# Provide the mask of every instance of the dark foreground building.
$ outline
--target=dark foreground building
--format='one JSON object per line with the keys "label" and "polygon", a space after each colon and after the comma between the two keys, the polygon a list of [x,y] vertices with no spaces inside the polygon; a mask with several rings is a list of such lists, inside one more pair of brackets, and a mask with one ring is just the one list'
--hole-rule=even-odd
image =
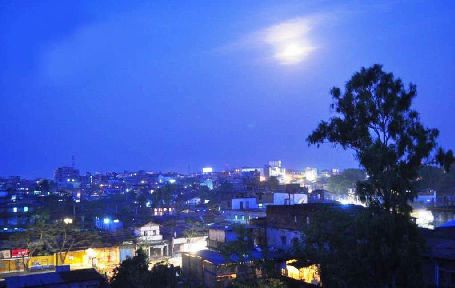
{"label": "dark foreground building", "polygon": [[42,273],[25,275],[6,277],[4,283],[9,288],[37,288],[41,287],[52,288],[97,288],[106,287],[106,279],[94,269],[84,269],[69,271],[69,265],[65,266],[60,266],[56,272]]}

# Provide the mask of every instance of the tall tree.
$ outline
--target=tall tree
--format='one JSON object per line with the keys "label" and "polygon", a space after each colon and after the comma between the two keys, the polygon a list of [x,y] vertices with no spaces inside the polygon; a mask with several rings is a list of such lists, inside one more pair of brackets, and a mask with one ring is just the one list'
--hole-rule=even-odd
{"label": "tall tree", "polygon": [[148,258],[145,252],[141,249],[139,249],[134,257],[124,260],[120,265],[120,266],[114,269],[114,274],[112,278],[110,283],[112,288],[119,288],[126,287],[139,288],[152,287],[150,273],[148,269]]}
{"label": "tall tree", "polygon": [[172,288],[177,287],[177,276],[180,272],[180,268],[161,262],[154,265],[150,271],[148,268],[148,258],[145,252],[141,249],[139,249],[134,257],[124,260],[120,265],[120,266],[114,269],[114,274],[111,280],[111,288],[121,288],[125,287],[138,288],[154,287],[161,288]]}
{"label": "tall tree", "polygon": [[302,249],[294,251],[294,257],[309,259],[319,264],[319,273],[324,287],[347,287],[354,288],[369,287],[373,288],[396,287],[421,287],[423,282],[420,263],[420,253],[423,244],[415,224],[411,222],[403,215],[394,215],[382,210],[376,211],[359,207],[331,206],[313,214],[309,225],[304,226],[305,241]]}
{"label": "tall tree", "polygon": [[47,234],[47,226],[41,221],[37,221],[34,225],[29,227],[23,232],[15,233],[11,236],[11,240],[17,248],[22,248],[27,249],[27,254],[21,254],[21,260],[25,270],[28,271],[30,267],[30,261],[31,257],[36,256],[38,252],[45,250],[45,237]]}
{"label": "tall tree", "polygon": [[419,169],[425,161],[429,163],[436,163],[448,169],[454,159],[452,151],[445,151],[437,146],[436,140],[439,133],[437,129],[428,129],[421,123],[419,115],[412,107],[412,102],[416,95],[416,86],[410,83],[406,88],[400,78],[395,78],[393,74],[384,72],[381,65],[374,65],[369,68],[363,68],[358,72],[346,83],[344,91],[337,87],[332,88],[331,93],[334,102],[331,106],[336,114],[328,121],[322,121],[317,128],[307,139],[308,143],[318,145],[325,142],[341,145],[342,148],[353,150],[360,164],[366,171],[369,176],[367,180],[358,182],[356,191],[361,199],[369,206],[382,208],[394,214],[401,214],[408,215],[412,209],[409,204],[416,196],[414,185]]}
{"label": "tall tree", "polygon": [[71,224],[57,223],[57,224],[48,225],[44,239],[45,239],[45,244],[48,250],[58,255],[58,264],[63,265],[69,252],[73,249],[87,246],[91,245],[99,240],[99,236],[94,232],[84,231],[76,227]]}

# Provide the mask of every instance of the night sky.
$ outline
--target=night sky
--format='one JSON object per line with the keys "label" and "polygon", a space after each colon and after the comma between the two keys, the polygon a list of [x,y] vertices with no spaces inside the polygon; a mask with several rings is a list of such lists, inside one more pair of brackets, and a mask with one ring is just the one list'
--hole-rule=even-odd
{"label": "night sky", "polygon": [[330,87],[342,85],[360,67],[380,63],[405,81],[417,84],[418,94],[415,105],[426,125],[440,129],[440,143],[446,148],[455,148],[455,1],[347,1],[164,1],[112,3],[116,1],[14,1],[2,0],[0,7],[0,176],[49,177],[57,166],[70,165],[73,154],[81,171],[116,171],[144,169],[154,171],[195,171],[208,164],[219,170],[241,166],[263,166],[268,160],[281,159],[286,167],[300,169],[309,166],[324,168],[357,166],[351,154],[328,145],[318,149],[308,147],[305,139],[318,122],[330,116]]}

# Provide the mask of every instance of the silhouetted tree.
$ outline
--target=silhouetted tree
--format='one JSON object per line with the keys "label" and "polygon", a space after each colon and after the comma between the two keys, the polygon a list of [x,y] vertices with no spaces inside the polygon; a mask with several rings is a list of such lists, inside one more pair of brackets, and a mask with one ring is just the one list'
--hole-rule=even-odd
{"label": "silhouetted tree", "polygon": [[453,161],[453,154],[451,150],[445,152],[437,146],[436,140],[439,133],[437,129],[426,128],[421,122],[418,113],[412,109],[412,102],[416,95],[416,86],[410,83],[407,89],[399,78],[395,78],[393,74],[384,72],[381,65],[374,65],[369,68],[363,68],[358,72],[346,83],[343,93],[340,88],[332,88],[331,93],[334,102],[332,106],[336,114],[328,121],[322,121],[314,132],[306,139],[311,144],[319,144],[329,142],[354,151],[356,157],[369,176],[367,180],[358,182],[356,191],[360,198],[369,206],[381,207],[387,211],[408,215],[411,210],[409,203],[416,197],[414,185],[419,169],[425,161],[438,164],[448,169]]}
{"label": "silhouetted tree", "polygon": [[362,181],[366,179],[366,174],[363,170],[359,169],[346,169],[339,174],[331,176],[328,180],[328,185],[329,191],[334,193],[344,195],[342,194],[347,194],[349,189],[355,189],[358,181]]}
{"label": "silhouetted tree", "polygon": [[114,274],[112,278],[110,283],[112,288],[121,288],[125,287],[138,288],[153,287],[151,280],[150,272],[148,269],[148,257],[142,249],[138,249],[134,257],[124,260],[119,266],[114,269]]}
{"label": "silhouetted tree", "polygon": [[71,224],[66,224],[61,222],[55,224],[47,225],[46,232],[44,239],[46,247],[49,251],[57,254],[59,260],[58,264],[63,265],[69,252],[70,251],[78,247],[83,247],[92,245],[101,239],[99,237],[95,232],[89,231],[85,231],[78,228]]}
{"label": "silhouetted tree", "polygon": [[14,233],[10,238],[16,247],[27,249],[28,251],[27,255],[21,255],[21,260],[25,270],[29,270],[30,266],[30,261],[31,257],[36,256],[38,252],[41,252],[45,250],[45,238],[48,232],[47,227],[43,221],[36,221],[32,226],[28,227],[24,232]]}
{"label": "silhouetted tree", "polygon": [[114,274],[111,280],[111,288],[121,288],[125,287],[138,288],[154,287],[159,288],[173,288],[177,286],[177,274],[180,274],[180,269],[178,268],[163,262],[158,263],[153,266],[151,270],[148,269],[148,257],[142,249],[138,249],[134,257],[124,260],[118,267],[114,269]]}
{"label": "silhouetted tree", "polygon": [[[416,185],[420,170],[425,163],[438,164],[448,170],[454,159],[451,149],[446,152],[437,146],[438,130],[426,128],[421,122],[419,115],[412,107],[412,102],[416,95],[416,85],[410,84],[406,89],[401,80],[390,73],[383,72],[381,65],[374,65],[369,68],[363,68],[348,81],[343,92],[338,87],[331,90],[335,115],[328,121],[322,121],[307,139],[308,143],[319,145],[328,142],[353,151],[361,167],[366,171],[368,178],[357,182],[356,192],[360,199],[370,208],[356,217],[345,217],[343,213],[336,215],[326,214],[322,217],[331,217],[320,221],[314,219],[310,230],[305,232],[306,240],[305,250],[311,252],[306,256],[320,264],[321,276],[324,285],[330,287],[421,287],[420,256],[423,249],[416,226],[411,220],[409,214],[412,209],[409,203],[417,196]],[[327,222],[331,218],[337,221]]]}
{"label": "silhouetted tree", "polygon": [[394,215],[381,210],[375,211],[368,209],[357,209],[348,206],[335,208],[329,207],[312,216],[309,224],[303,230],[305,237],[302,248],[294,252],[293,256],[304,259],[310,259],[315,263],[319,264],[319,273],[324,287],[347,287],[354,288],[369,287],[373,288],[388,287],[421,287],[423,283],[421,265],[421,252],[423,248],[423,243],[415,224],[411,222],[403,215]]}

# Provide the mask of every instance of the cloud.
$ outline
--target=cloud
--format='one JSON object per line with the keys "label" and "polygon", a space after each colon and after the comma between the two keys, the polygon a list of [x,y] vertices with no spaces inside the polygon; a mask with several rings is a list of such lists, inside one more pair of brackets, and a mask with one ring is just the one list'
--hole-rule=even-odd
{"label": "cloud", "polygon": [[223,47],[219,50],[223,52],[238,52],[253,53],[256,57],[264,59],[268,61],[272,60],[283,65],[293,65],[298,64],[305,60],[309,55],[318,49],[318,45],[314,41],[312,35],[317,27],[332,17],[328,14],[316,14],[312,15],[287,19],[246,35],[238,40]]}

